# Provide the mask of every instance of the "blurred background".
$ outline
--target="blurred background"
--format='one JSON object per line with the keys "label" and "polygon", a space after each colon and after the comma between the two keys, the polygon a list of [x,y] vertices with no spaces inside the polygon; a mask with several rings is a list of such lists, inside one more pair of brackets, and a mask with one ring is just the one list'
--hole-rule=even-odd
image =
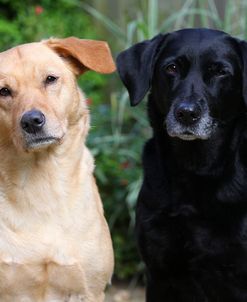
{"label": "blurred background", "polygon": [[[26,0],[0,0],[0,52],[18,44],[45,39],[52,36],[61,38],[74,35],[81,38],[107,40],[115,57],[119,52],[133,44],[152,37],[160,32],[167,32],[186,27],[207,27],[220,29],[240,38],[247,38],[247,0],[121,0],[56,0],[42,0],[38,1]],[[130,108],[127,94],[116,74],[110,75],[99,75],[93,72],[88,72],[79,79],[79,84],[88,97],[88,103],[91,113],[91,129],[88,139],[88,144],[96,159],[96,168],[95,172],[106,215],[111,231],[115,253],[115,272],[113,280],[113,285],[108,291],[107,302],[136,301],[144,301],[144,267],[137,252],[134,235],[135,205],[142,178],[141,163],[141,153],[144,142],[151,134],[145,111],[145,102],[134,108]]]}

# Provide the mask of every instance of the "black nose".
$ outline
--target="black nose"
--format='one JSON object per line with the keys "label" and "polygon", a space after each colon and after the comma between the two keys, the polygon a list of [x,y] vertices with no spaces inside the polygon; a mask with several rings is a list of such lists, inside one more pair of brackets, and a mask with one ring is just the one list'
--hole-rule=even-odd
{"label": "black nose", "polygon": [[183,124],[188,125],[190,125],[196,123],[201,117],[201,110],[200,106],[196,103],[181,102],[175,109],[175,111],[174,113],[177,120],[178,121]]}
{"label": "black nose", "polygon": [[34,134],[40,131],[45,123],[45,118],[44,114],[41,111],[37,110],[30,110],[23,114],[23,115],[20,122],[22,128],[25,132]]}

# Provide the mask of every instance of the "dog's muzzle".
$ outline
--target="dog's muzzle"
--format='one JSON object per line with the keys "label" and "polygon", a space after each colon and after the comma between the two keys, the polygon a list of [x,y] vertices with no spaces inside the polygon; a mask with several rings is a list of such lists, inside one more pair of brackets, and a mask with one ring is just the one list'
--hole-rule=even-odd
{"label": "dog's muzzle", "polygon": [[56,137],[47,134],[45,129],[46,127],[46,118],[44,114],[39,110],[34,109],[24,113],[20,121],[20,125],[22,130],[25,142],[26,148],[29,149],[36,149],[48,146],[55,143],[58,143],[60,139]]}
{"label": "dog's muzzle", "polygon": [[211,135],[214,130],[216,125],[212,118],[210,117],[208,107],[202,105],[197,102],[189,102],[185,101],[177,104],[172,105],[167,116],[165,121],[167,130],[169,136],[179,138],[183,140],[208,139]]}

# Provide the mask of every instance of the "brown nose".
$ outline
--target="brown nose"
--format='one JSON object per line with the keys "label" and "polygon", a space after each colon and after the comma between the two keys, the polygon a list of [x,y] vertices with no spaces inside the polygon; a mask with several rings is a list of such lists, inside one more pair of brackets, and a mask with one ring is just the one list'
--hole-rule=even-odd
{"label": "brown nose", "polygon": [[30,110],[23,114],[23,115],[20,122],[21,124],[22,129],[26,132],[32,134],[34,134],[40,131],[44,125],[45,123],[45,117],[43,113],[41,111],[37,110]]}

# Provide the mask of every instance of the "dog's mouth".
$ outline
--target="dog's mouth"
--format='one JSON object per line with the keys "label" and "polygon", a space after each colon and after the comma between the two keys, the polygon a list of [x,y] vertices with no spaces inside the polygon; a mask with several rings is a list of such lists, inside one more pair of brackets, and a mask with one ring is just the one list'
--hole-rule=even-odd
{"label": "dog's mouth", "polygon": [[168,132],[168,135],[172,137],[176,137],[183,140],[190,141],[198,139],[204,140],[208,139],[208,136],[206,135],[200,135],[187,131],[183,132],[185,133],[178,133],[172,132]]}
{"label": "dog's mouth", "polygon": [[210,115],[211,113],[206,101],[194,102],[185,101],[183,102],[176,102],[174,101],[170,108],[166,117],[165,116],[164,125],[169,136],[181,139],[186,141],[201,140],[205,140],[209,139],[213,135],[216,130],[218,126],[218,121]]}
{"label": "dog's mouth", "polygon": [[205,139],[207,138],[199,137],[193,133],[189,131],[185,131],[184,133],[180,134],[170,133],[172,134],[169,136],[174,136],[180,138],[180,139],[189,141],[199,139]]}
{"label": "dog's mouth", "polygon": [[166,130],[169,136],[178,138],[182,140],[188,141],[199,140],[206,140],[210,138],[212,136],[215,131],[217,127],[217,122],[208,115],[207,114],[201,118],[199,122],[195,123],[194,125],[188,126],[182,125],[181,123],[177,122],[173,115],[169,114],[168,115],[165,122]]}
{"label": "dog's mouth", "polygon": [[45,148],[51,145],[58,144],[60,144],[62,139],[62,138],[57,137],[53,136],[48,136],[44,137],[31,137],[26,140],[26,148],[29,149],[36,149]]}
{"label": "dog's mouth", "polygon": [[209,125],[196,127],[193,129],[188,130],[184,130],[183,127],[177,127],[175,126],[171,127],[167,126],[167,132],[170,137],[176,137],[180,139],[188,141],[197,140],[205,140],[209,139],[212,134],[214,130],[214,128],[213,124],[211,124]]}

